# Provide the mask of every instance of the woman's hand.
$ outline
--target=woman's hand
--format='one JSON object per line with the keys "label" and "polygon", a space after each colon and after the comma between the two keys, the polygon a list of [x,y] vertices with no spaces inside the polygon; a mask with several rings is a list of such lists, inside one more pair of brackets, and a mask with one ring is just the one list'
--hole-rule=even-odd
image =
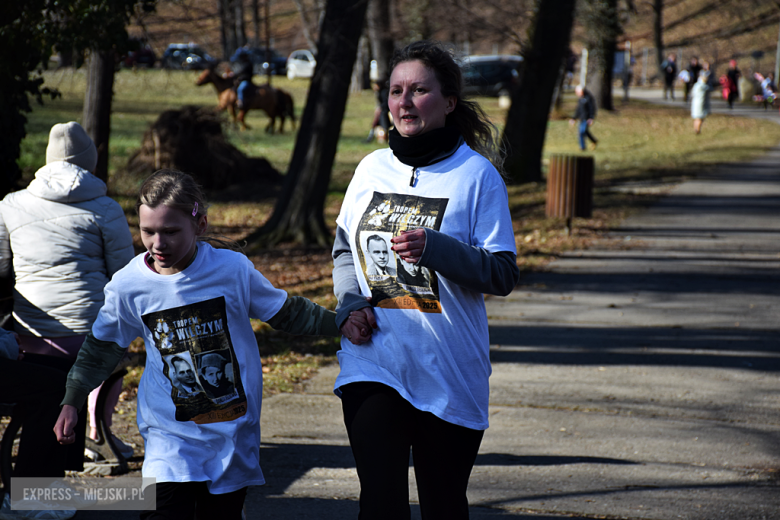
{"label": "woman's hand", "polygon": [[400,235],[396,236],[391,239],[392,245],[391,249],[399,255],[405,261],[411,263],[418,263],[424,251],[426,240],[425,228],[418,228],[413,230],[402,231]]}
{"label": "woman's hand", "polygon": [[59,443],[64,445],[71,444],[75,441],[75,427],[78,421],[78,412],[77,408],[71,405],[63,405],[58,419],[54,427],[55,434]]}
{"label": "woman's hand", "polygon": [[356,311],[352,311],[348,319],[341,327],[342,334],[355,345],[360,345],[369,341],[373,332],[373,329],[377,328],[376,321],[373,312],[369,306]]}

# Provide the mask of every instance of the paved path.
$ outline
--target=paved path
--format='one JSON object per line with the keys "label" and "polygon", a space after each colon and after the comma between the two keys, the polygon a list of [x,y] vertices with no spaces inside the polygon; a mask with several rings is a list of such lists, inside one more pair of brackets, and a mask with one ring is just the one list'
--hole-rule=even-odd
{"label": "paved path", "polygon": [[[713,113],[767,119],[780,123],[780,114],[777,107],[765,109],[756,103],[735,103],[731,109],[728,106],[727,102],[723,100],[719,90],[711,92],[711,109]],[[679,107],[690,114],[690,103],[683,102],[683,88],[676,88],[676,101],[663,99],[662,89],[638,87],[631,89],[629,95],[631,99],[639,99],[653,102],[653,103]],[[619,108],[623,93],[622,88],[614,91],[616,107]]]}
{"label": "paved path", "polygon": [[[758,161],[714,169],[678,186],[655,207],[624,222],[610,237],[623,247],[600,246],[566,255],[545,272],[526,275],[509,298],[488,298],[494,374],[491,379],[491,421],[474,470],[469,491],[472,519],[512,518],[529,520],[569,518],[780,520],[780,355],[778,310],[780,301],[780,147]],[[306,394],[276,396],[263,402],[261,459],[269,485],[251,489],[247,501],[248,519],[356,519],[358,484],[337,398],[331,392],[338,367],[328,367],[309,383]],[[102,518],[83,511],[78,519]]]}

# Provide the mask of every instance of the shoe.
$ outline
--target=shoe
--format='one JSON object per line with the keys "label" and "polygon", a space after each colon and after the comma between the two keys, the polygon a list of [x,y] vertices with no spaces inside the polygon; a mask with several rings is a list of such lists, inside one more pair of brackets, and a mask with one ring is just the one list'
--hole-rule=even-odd
{"label": "shoe", "polygon": [[590,144],[590,149],[591,151],[595,151],[597,147],[598,142],[595,142]]}
{"label": "shoe", "polygon": [[111,434],[114,442],[117,448],[124,458],[129,459],[134,455],[134,448],[131,446],[125,443],[115,436],[116,435]]}
{"label": "shoe", "polygon": [[85,447],[84,456],[85,461],[94,462],[96,462],[103,458],[99,453],[95,451]]}
{"label": "shoe", "polygon": [[[128,445],[122,441],[113,434],[111,434],[116,447],[121,455],[126,459],[131,458],[134,454],[134,448]],[[96,462],[103,459],[102,455],[86,447],[84,455],[86,459],[92,462]]]}

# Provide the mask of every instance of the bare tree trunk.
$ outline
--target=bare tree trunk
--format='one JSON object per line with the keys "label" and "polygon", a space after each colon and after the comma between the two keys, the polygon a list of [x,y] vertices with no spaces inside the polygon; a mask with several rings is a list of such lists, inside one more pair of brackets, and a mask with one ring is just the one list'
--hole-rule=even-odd
{"label": "bare tree trunk", "polygon": [[614,62],[614,57],[617,45],[615,38],[604,38],[590,55],[594,70],[590,76],[587,87],[593,95],[598,107],[605,110],[613,110],[614,106],[612,92],[612,86]]}
{"label": "bare tree trunk", "polygon": [[389,0],[368,0],[367,20],[366,20],[372,52],[372,56],[377,62],[377,76],[380,80],[386,80],[389,76],[388,68],[394,51],[394,43],[390,28],[390,13]]}
{"label": "bare tree trunk", "polygon": [[510,180],[515,183],[542,181],[541,159],[551,104],[560,69],[557,65],[562,63],[569,47],[576,0],[539,0],[529,34],[529,44],[525,57],[520,87],[513,95],[502,140],[508,150],[504,165]]}
{"label": "bare tree trunk", "polygon": [[303,34],[311,51],[316,54],[317,48],[317,44],[315,39],[322,21],[322,14],[318,16],[316,21],[312,19],[313,17],[302,0],[293,0],[300,15]]}
{"label": "bare tree trunk", "polygon": [[236,48],[244,46],[247,42],[244,15],[244,8],[242,0],[234,0],[233,4],[234,14],[235,30]]}
{"label": "bare tree trunk", "polygon": [[231,54],[229,41],[230,37],[231,17],[232,13],[229,7],[230,0],[218,0],[218,11],[220,19],[220,41],[222,49],[222,59],[226,61],[230,58]]}
{"label": "bare tree trunk", "polygon": [[243,16],[243,2],[240,0],[219,0],[220,32],[223,55],[223,59],[228,60],[239,47],[243,46],[246,42],[246,34]]}
{"label": "bare tree trunk", "polygon": [[775,81],[778,81],[778,78],[780,78],[780,30],[778,33],[778,44],[776,52],[774,69],[774,73]]}
{"label": "bare tree trunk", "polygon": [[622,32],[617,5],[619,0],[588,0],[586,9],[590,10],[585,27],[591,37],[589,54],[592,73],[589,77],[587,87],[592,93],[599,108],[606,110],[613,110],[612,82],[615,54],[617,46],[617,38]]}
{"label": "bare tree trunk", "polygon": [[84,129],[92,139],[97,149],[98,155],[97,165],[93,174],[104,181],[108,181],[109,144],[110,132],[111,110],[113,94],[113,86],[116,63],[114,50],[100,51],[94,49],[90,52],[88,63],[87,83],[82,117]]}
{"label": "bare tree trunk", "polygon": [[655,45],[657,66],[660,73],[664,59],[663,30],[663,0],[653,0],[652,6],[653,10],[653,40]]}
{"label": "bare tree trunk", "polygon": [[359,92],[363,90],[371,88],[370,81],[370,57],[368,38],[364,35],[359,40],[357,57],[353,68],[350,88],[350,92]]}
{"label": "bare tree trunk", "polygon": [[258,0],[252,0],[252,18],[254,37],[253,42],[254,46],[260,46],[260,31],[259,2]]}
{"label": "bare tree trunk", "polygon": [[358,44],[365,21],[367,0],[328,0],[318,45],[319,50],[315,72],[310,86],[292,159],[281,193],[268,223],[247,237],[250,251],[285,241],[292,241],[326,247],[332,242],[332,235],[324,220],[324,205],[348,96],[352,68],[356,59]]}
{"label": "bare tree trunk", "polygon": [[265,0],[264,7],[265,42],[265,57],[268,62],[268,66],[265,70],[266,74],[266,81],[267,85],[271,86],[271,62],[272,58],[271,53],[270,18],[270,0]]}

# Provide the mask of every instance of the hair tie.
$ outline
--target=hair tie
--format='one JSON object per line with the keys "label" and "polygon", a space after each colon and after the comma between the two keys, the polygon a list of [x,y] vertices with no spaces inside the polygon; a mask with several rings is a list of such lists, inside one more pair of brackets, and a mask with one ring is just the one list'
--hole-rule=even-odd
{"label": "hair tie", "polygon": [[192,216],[195,217],[197,215],[198,211],[198,202],[195,202],[194,207],[192,212]]}

